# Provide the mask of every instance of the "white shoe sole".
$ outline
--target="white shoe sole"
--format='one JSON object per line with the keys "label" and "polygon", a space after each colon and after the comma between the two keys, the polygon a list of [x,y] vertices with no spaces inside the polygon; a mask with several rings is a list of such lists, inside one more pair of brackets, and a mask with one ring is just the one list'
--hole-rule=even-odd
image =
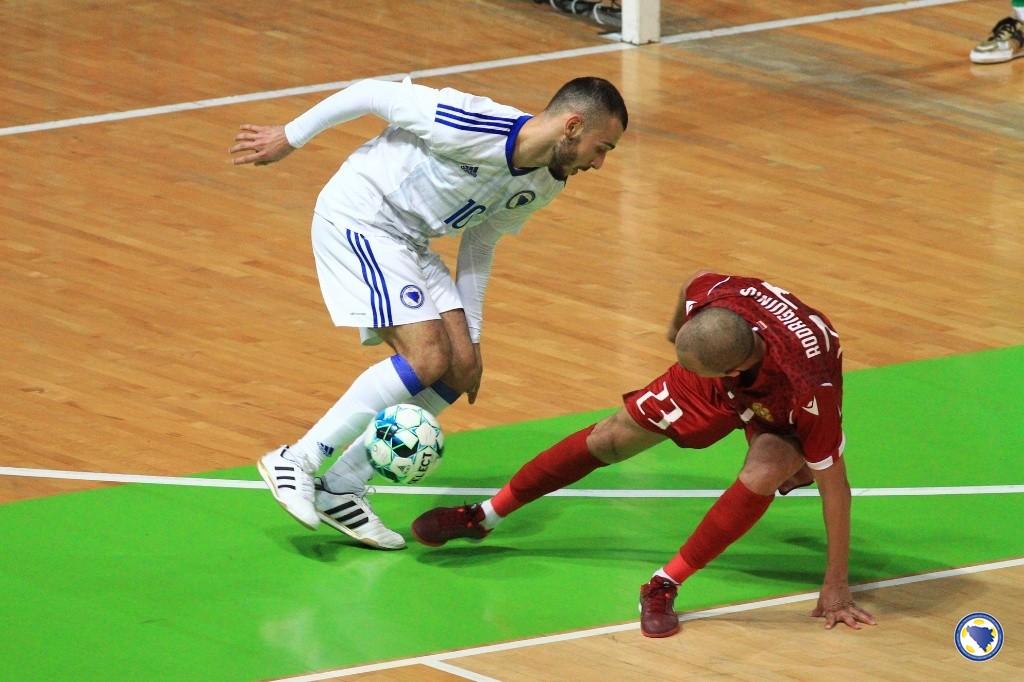
{"label": "white shoe sole", "polygon": [[363,544],[376,549],[387,550],[396,550],[405,549],[406,545],[403,538],[403,544],[398,547],[382,545],[372,538],[360,535],[356,532],[338,523],[334,519],[318,510],[318,516],[324,523],[339,531],[344,533]]}
{"label": "white shoe sole", "polygon": [[275,500],[289,515],[305,527],[311,530],[317,530],[319,523],[310,524],[295,514],[283,500],[279,496],[270,473],[265,467],[261,458],[257,462],[257,469],[261,477],[266,484]]}
{"label": "white shoe sole", "polygon": [[986,52],[979,53],[972,51],[970,55],[970,61],[975,64],[990,64],[1005,63],[1024,56],[1024,51],[1011,54],[1008,57],[1005,53],[1001,54],[994,54]]}

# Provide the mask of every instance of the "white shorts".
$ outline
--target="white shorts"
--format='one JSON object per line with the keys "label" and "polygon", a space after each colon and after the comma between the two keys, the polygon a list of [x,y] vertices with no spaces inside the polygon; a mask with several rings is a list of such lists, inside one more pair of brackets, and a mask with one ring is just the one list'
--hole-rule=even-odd
{"label": "white shorts", "polygon": [[374,231],[337,226],[314,212],[311,231],[316,268],[323,298],[335,326],[359,327],[363,345],[378,345],[382,339],[372,330],[440,318],[440,313],[464,307],[449,269],[437,254],[427,251],[421,253],[414,251],[400,241]]}

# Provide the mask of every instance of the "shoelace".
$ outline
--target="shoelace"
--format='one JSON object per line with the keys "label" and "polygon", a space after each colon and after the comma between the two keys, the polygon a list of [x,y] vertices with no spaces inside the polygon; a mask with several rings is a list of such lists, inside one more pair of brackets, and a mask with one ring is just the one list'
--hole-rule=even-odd
{"label": "shoelace", "polygon": [[439,526],[463,526],[467,528],[473,528],[475,524],[475,515],[473,512],[472,505],[464,505],[459,507],[444,509],[439,519]]}
{"label": "shoelace", "polygon": [[654,590],[648,592],[644,595],[643,600],[652,606],[656,606],[661,611],[667,612],[669,608],[669,603],[674,597],[676,591],[675,586],[670,582],[666,580],[660,582]]}
{"label": "shoelace", "polygon": [[990,40],[995,41],[1007,41],[1012,38],[1016,39],[1020,42],[1024,42],[1024,37],[1022,35],[1020,22],[1014,18],[1008,17],[997,23],[992,32]]}

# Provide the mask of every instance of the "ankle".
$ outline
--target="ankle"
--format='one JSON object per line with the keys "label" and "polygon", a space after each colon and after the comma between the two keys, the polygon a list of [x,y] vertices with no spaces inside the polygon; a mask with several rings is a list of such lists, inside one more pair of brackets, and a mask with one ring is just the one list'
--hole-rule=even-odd
{"label": "ankle", "polygon": [[486,529],[490,530],[497,526],[504,518],[504,517],[496,512],[492,503],[493,498],[484,501],[480,503],[480,507],[484,514],[484,517],[479,524]]}

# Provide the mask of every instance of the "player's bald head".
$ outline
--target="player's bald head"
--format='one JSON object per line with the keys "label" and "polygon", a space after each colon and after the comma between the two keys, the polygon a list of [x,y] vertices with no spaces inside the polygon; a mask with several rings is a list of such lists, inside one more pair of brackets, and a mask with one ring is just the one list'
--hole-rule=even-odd
{"label": "player's bald head", "polygon": [[563,85],[547,105],[545,111],[553,113],[562,113],[568,111],[582,114],[586,125],[605,120],[609,117],[616,117],[621,124],[623,132],[628,124],[628,113],[622,96],[612,83],[602,78],[594,77],[581,77],[572,80]]}
{"label": "player's bald head", "polygon": [[749,323],[736,313],[725,308],[712,306],[700,311],[686,322],[680,329],[676,339],[677,355],[682,366],[701,375],[724,375],[742,365],[754,353],[755,343],[754,334]]}

